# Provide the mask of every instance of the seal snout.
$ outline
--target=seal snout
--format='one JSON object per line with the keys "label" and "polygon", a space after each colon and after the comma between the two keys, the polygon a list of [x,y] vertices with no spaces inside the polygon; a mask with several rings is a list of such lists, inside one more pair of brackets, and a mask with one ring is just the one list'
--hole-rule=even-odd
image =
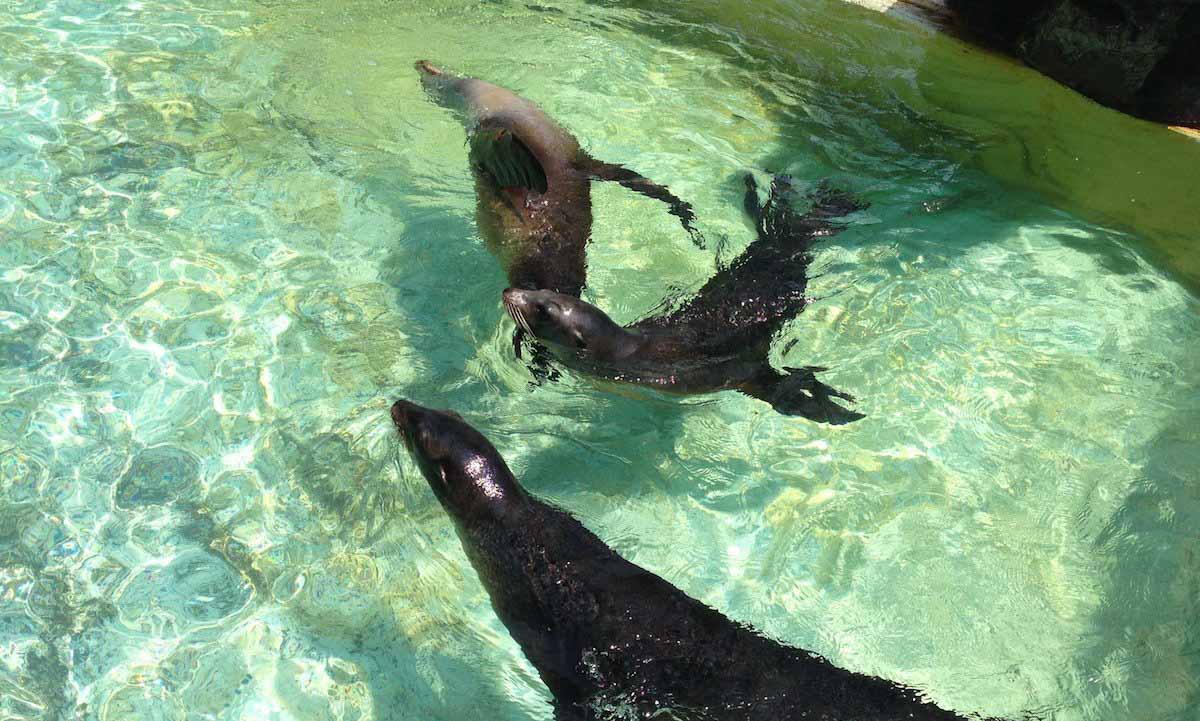
{"label": "seal snout", "polygon": [[414,68],[423,74],[431,76],[443,75],[443,71],[428,61],[423,59],[419,59],[414,64]]}
{"label": "seal snout", "polygon": [[397,401],[391,406],[390,413],[393,421],[399,431],[403,434],[409,429],[412,419],[412,412],[420,407],[408,401],[402,399]]}
{"label": "seal snout", "polygon": [[526,302],[526,291],[516,288],[511,287],[504,290],[502,294],[502,297],[506,305],[511,305]]}
{"label": "seal snout", "polygon": [[515,288],[507,288],[502,295],[502,300],[507,311],[519,328],[530,334],[535,335],[530,327],[526,314],[526,310],[530,304],[527,291]]}

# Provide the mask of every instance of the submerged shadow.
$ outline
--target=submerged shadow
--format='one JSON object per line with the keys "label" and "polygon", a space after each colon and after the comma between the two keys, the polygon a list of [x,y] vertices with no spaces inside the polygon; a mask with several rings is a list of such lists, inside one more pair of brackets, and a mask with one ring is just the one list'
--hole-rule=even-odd
{"label": "submerged shadow", "polygon": [[[373,601],[373,606],[361,610],[371,620],[345,635],[307,621],[302,614],[291,613],[300,631],[295,642],[313,649],[320,655],[343,662],[341,671],[334,671],[335,680],[350,685],[362,682],[370,695],[373,718],[379,721],[401,721],[414,718],[442,719],[523,717],[524,711],[511,700],[508,689],[487,669],[439,651],[430,644],[416,647],[398,623],[396,610],[386,604]],[[284,695],[296,693],[285,681],[276,680],[277,693]],[[511,714],[502,713],[507,706]]]}
{"label": "submerged shadow", "polygon": [[[1091,621],[1092,631],[1081,642],[1078,673],[1099,678],[1120,657],[1124,685],[1113,693],[1089,693],[1087,703],[1093,707],[1097,718],[1133,717],[1180,721],[1192,718],[1200,703],[1200,540],[1195,531],[1200,524],[1200,491],[1195,478],[1180,470],[1200,468],[1200,436],[1194,412],[1180,415],[1176,425],[1158,434],[1145,446],[1142,474],[1130,484],[1122,501],[1106,516],[1080,524],[1080,531],[1097,556],[1106,560],[1109,581]],[[1085,519],[1097,518],[1096,509],[1088,508],[1078,514]],[[1103,509],[1107,504],[1097,500],[1095,505]]]}

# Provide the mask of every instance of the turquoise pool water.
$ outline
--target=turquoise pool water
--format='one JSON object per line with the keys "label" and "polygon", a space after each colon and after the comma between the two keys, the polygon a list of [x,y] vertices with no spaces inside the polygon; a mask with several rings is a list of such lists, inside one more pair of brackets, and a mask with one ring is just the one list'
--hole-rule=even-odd
{"label": "turquoise pool water", "polygon": [[[736,618],[850,668],[917,685],[948,707],[999,716],[1034,710],[1058,721],[1192,721],[1200,711],[1200,310],[1178,243],[1193,230],[1160,212],[1112,211],[1100,201],[1149,182],[1133,165],[1062,173],[1040,149],[1135,148],[1139,157],[1188,157],[1200,145],[1095,107],[1023,71],[977,57],[956,42],[839,2],[764,3],[761,16],[712,4],[573,2],[314,2],[8,0],[0,9],[0,719],[549,719],[548,696],[495,616],[444,515],[395,440],[385,409],[396,396],[458,410],[491,437],[529,489],[568,508],[623,554]],[[779,363],[829,365],[826,381],[857,394],[869,419],[841,429],[775,416],[765,405],[731,393],[685,400],[602,389],[576,376],[535,390],[508,346],[511,326],[498,301],[505,277],[476,234],[462,127],[422,96],[410,65],[419,56],[508,85],[540,103],[600,158],[629,164],[693,201],[713,247],[699,252],[660,206],[612,186],[598,185],[588,298],[628,321],[656,306],[666,290],[694,288],[752,237],[739,209],[740,173],[761,167],[834,180],[872,202],[870,212],[822,249],[817,303],[776,344]],[[970,118],[981,96],[1066,108],[1040,121]],[[1134,208],[1195,191],[1196,176],[1169,170]],[[946,68],[920,58],[961,58]]]}

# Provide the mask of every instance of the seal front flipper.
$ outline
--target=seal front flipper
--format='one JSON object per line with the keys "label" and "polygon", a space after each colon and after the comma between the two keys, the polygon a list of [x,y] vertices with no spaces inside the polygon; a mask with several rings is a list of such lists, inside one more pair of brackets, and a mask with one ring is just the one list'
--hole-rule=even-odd
{"label": "seal front flipper", "polygon": [[548,185],[545,169],[525,143],[508,127],[482,124],[470,134],[470,157],[473,165],[493,178],[499,187],[508,190],[532,191],[541,194],[547,193]]}
{"label": "seal front flipper", "polygon": [[695,245],[701,249],[705,248],[706,242],[704,236],[692,225],[696,218],[692,205],[678,197],[665,186],[653,182],[636,172],[622,166],[601,161],[587,156],[583,169],[596,179],[615,182],[630,190],[663,202],[669,206],[669,213],[679,218],[683,227],[688,233]]}
{"label": "seal front flipper", "polygon": [[827,179],[821,181],[804,195],[808,205],[807,212],[799,212],[792,201],[797,191],[790,177],[782,174],[773,174],[766,200],[759,205],[758,186],[754,176],[748,172],[744,177],[746,189],[743,203],[745,212],[754,223],[758,242],[772,242],[809,247],[818,239],[839,234],[845,227],[844,222],[836,222],[849,215],[867,208],[869,204],[849,192],[834,187]]}
{"label": "seal front flipper", "polygon": [[514,351],[518,359],[524,359],[521,350],[522,341],[528,337],[531,352],[527,367],[532,377],[529,386],[531,390],[541,386],[548,382],[558,382],[562,376],[552,363],[552,357],[548,350],[522,329],[518,328],[514,333],[513,338]]}
{"label": "seal front flipper", "polygon": [[545,347],[537,343],[531,343],[531,358],[527,365],[532,378],[529,383],[530,389],[539,387],[548,382],[558,382],[561,378],[561,374],[552,363],[552,356]]}
{"label": "seal front flipper", "polygon": [[870,204],[847,191],[834,187],[828,179],[824,179],[807,195],[812,205],[808,215],[825,219],[831,219],[840,218],[868,208]]}
{"label": "seal front flipper", "polygon": [[775,410],[785,415],[801,416],[813,421],[837,425],[842,425],[864,418],[865,415],[848,409],[834,402],[833,397],[853,402],[853,396],[837,390],[817,380],[815,373],[826,369],[818,367],[785,368],[786,373],[780,373],[768,365],[752,379],[738,387],[742,393],[769,403]]}

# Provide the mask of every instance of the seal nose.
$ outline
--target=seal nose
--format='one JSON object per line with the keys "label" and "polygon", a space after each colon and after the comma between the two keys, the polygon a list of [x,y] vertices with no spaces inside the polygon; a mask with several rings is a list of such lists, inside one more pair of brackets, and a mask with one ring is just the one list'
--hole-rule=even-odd
{"label": "seal nose", "polygon": [[510,287],[504,290],[502,294],[503,302],[507,305],[523,304],[526,300],[524,291],[520,289]]}
{"label": "seal nose", "polygon": [[392,419],[398,430],[403,432],[408,428],[410,421],[410,412],[419,407],[408,401],[402,399],[396,401],[391,407],[390,412]]}
{"label": "seal nose", "polygon": [[[530,305],[526,291],[514,288],[507,288],[502,294],[503,305],[518,327],[518,334],[522,331],[535,336],[526,316],[526,312]],[[514,345],[520,340],[514,336]],[[519,349],[517,355],[518,359],[520,355]]]}
{"label": "seal nose", "polygon": [[427,60],[422,59],[415,61],[414,68],[423,74],[432,76],[441,75],[442,71]]}

